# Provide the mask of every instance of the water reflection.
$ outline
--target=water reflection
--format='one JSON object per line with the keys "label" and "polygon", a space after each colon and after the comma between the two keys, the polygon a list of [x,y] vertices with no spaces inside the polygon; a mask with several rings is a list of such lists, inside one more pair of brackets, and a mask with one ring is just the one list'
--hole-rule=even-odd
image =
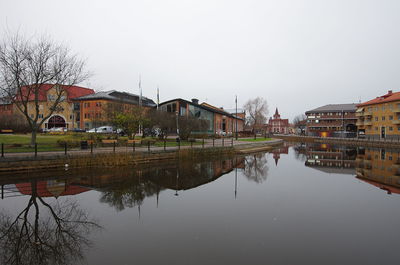
{"label": "water reflection", "polygon": [[294,148],[296,154],[295,157],[304,162],[305,166],[327,173],[345,174],[354,175],[359,179],[369,184],[384,190],[389,194],[395,193],[400,194],[400,150],[376,148],[369,148],[350,146],[342,146],[326,144],[306,144],[297,144]]}
{"label": "water reflection", "polygon": [[399,154],[400,150],[382,149],[371,148],[367,148],[359,153],[356,160],[357,162],[357,166],[356,170],[357,178],[381,189],[386,191],[389,194],[395,193],[400,195],[400,156]]}
{"label": "water reflection", "polygon": [[15,214],[7,214],[3,211],[0,215],[0,251],[2,264],[67,264],[83,260],[84,256],[84,250],[91,246],[91,242],[87,237],[92,230],[100,227],[95,221],[90,218],[84,210],[79,208],[79,204],[74,201],[59,201],[53,204],[45,201],[44,197],[53,196],[52,191],[59,196],[63,191],[62,185],[56,185],[54,189],[47,188],[43,188],[43,182],[32,180],[29,186],[25,183],[24,185],[16,184],[22,189],[21,193],[29,196],[26,202],[26,206]]}
{"label": "water reflection", "polygon": [[[315,145],[297,144],[292,146],[283,146],[268,153],[257,153],[245,156],[215,158],[192,161],[183,160],[131,167],[70,170],[18,176],[0,177],[1,195],[0,205],[5,207],[0,219],[0,264],[77,264],[85,257],[89,264],[131,264],[133,259],[139,264],[155,264],[166,263],[187,264],[226,264],[263,263],[266,254],[273,264],[317,264],[326,263],[326,257],[338,256],[329,263],[366,264],[375,256],[371,251],[358,256],[354,254],[368,247],[368,242],[382,243],[379,252],[389,250],[381,256],[391,261],[398,259],[389,255],[396,252],[387,248],[386,238],[397,240],[393,232],[398,223],[400,217],[395,215],[398,203],[394,195],[389,201],[386,194],[373,187],[377,186],[390,193],[399,193],[399,152],[392,150],[372,149],[319,144]],[[84,205],[99,215],[105,228],[102,233],[94,233],[100,226],[82,209]],[[146,208],[146,217],[135,223],[136,207],[139,212]],[[92,237],[97,248],[90,248]],[[330,175],[326,173],[340,173],[349,175]],[[370,227],[380,226],[379,231]],[[238,193],[240,200],[234,201]],[[80,205],[71,199],[79,200]]]}

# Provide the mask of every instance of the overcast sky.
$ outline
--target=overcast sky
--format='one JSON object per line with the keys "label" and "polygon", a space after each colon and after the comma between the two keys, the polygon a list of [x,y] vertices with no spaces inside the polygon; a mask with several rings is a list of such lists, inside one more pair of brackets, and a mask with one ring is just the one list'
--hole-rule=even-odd
{"label": "overcast sky", "polygon": [[139,1],[73,0],[64,1],[48,0],[0,0],[0,18],[1,32],[18,30],[28,36],[47,34],[53,37],[55,41],[65,43],[76,53],[88,59],[88,67],[95,75],[84,85],[99,90],[120,90],[138,94],[138,76],[142,76],[143,95],[156,100],[156,86],[160,86],[160,101],[176,98],[196,98],[224,108],[233,108],[236,93],[241,107],[249,98],[260,96],[267,100],[271,116],[277,106],[283,117],[292,118],[298,114],[325,104],[350,103],[368,100],[384,93],[389,89],[399,91],[400,85],[400,0],[331,0],[277,0],[273,1],[231,0],[143,0]]}

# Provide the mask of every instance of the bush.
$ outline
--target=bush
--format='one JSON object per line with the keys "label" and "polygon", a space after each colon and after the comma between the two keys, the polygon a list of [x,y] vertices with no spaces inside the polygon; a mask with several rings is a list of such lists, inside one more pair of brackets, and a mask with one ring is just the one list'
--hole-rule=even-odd
{"label": "bush", "polygon": [[149,143],[152,145],[156,143],[156,140],[154,139],[145,139],[141,140],[141,142],[142,145],[147,145]]}
{"label": "bush", "polygon": [[65,145],[65,143],[67,143],[67,147],[71,148],[74,147],[79,147],[80,145],[80,141],[74,140],[65,140],[59,139],[61,140],[57,140],[57,144],[62,147],[66,146]]}

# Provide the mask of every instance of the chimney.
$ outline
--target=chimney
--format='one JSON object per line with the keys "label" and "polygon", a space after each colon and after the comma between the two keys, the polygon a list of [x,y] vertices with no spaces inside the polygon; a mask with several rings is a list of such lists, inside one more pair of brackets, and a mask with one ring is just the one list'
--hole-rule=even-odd
{"label": "chimney", "polygon": [[197,104],[199,104],[199,100],[195,98],[193,98],[192,101],[192,103]]}
{"label": "chimney", "polygon": [[390,95],[394,92],[392,90],[388,90],[388,94]]}

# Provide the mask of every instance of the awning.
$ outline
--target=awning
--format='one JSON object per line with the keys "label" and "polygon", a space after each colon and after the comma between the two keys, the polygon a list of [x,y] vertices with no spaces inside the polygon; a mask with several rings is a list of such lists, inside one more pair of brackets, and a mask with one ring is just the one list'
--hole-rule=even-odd
{"label": "awning", "polygon": [[364,108],[359,108],[355,111],[358,113],[365,111],[364,110]]}

